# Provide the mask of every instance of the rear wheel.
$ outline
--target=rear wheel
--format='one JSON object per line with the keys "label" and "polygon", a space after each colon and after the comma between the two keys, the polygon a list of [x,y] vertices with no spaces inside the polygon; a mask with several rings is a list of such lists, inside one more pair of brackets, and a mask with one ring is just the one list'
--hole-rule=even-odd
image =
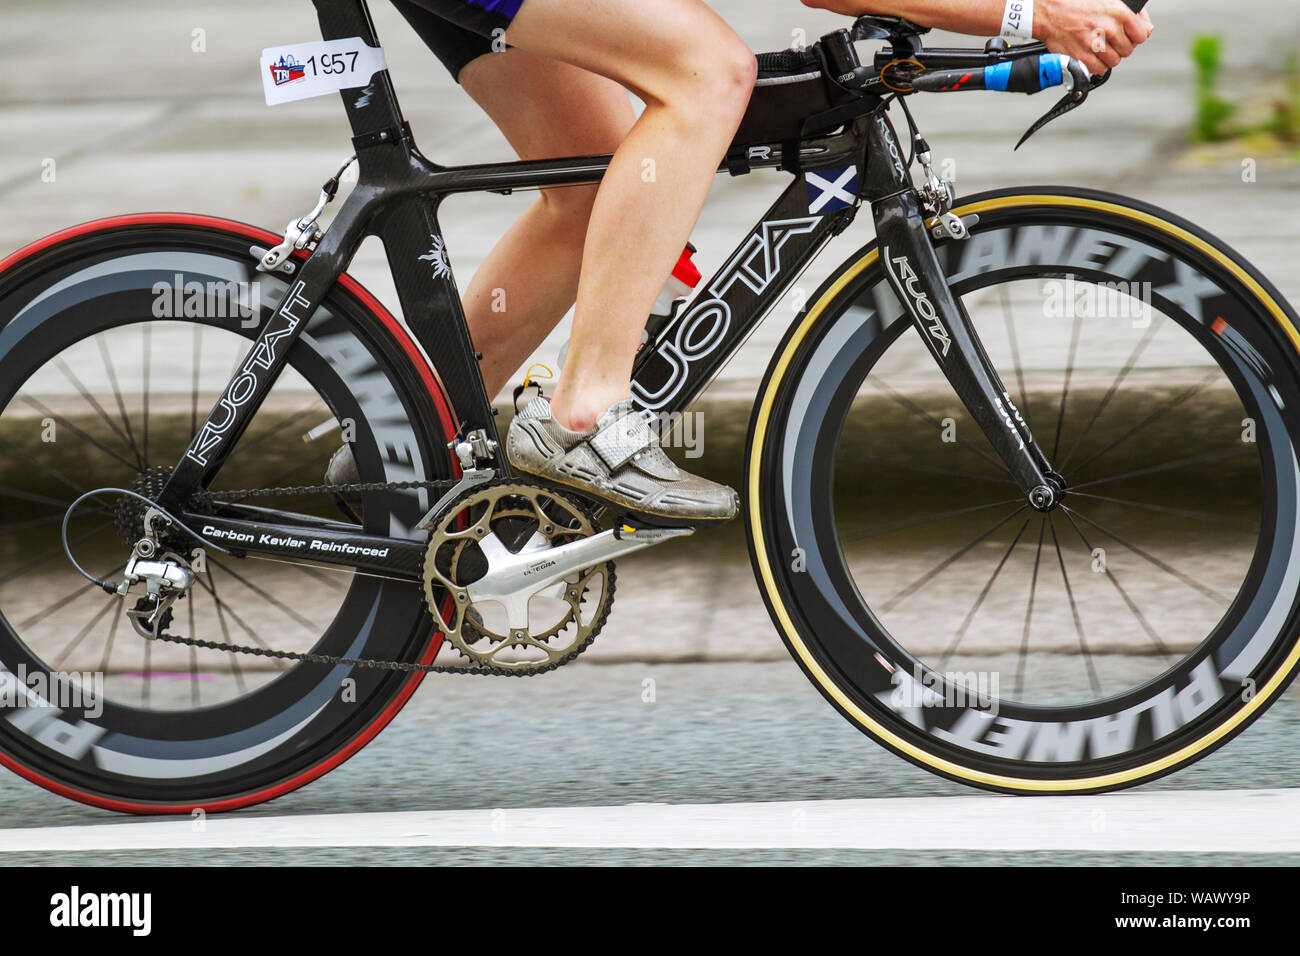
{"label": "rear wheel", "polygon": [[[77,576],[63,555],[58,528],[70,501],[95,487],[134,488],[147,496],[160,487],[287,287],[285,277],[255,272],[249,246],[275,244],[277,237],[239,224],[186,216],[143,216],[81,226],[15,254],[0,269],[0,678],[7,685],[0,712],[0,760],[26,777],[67,796],[109,808],[142,812],[232,808],[277,796],[328,771],[373,737],[406,701],[421,675],[253,657],[144,640],[123,619],[130,598],[109,597]],[[447,402],[399,325],[361,288],[344,276],[293,347],[285,370],[213,485],[213,490],[321,484],[334,449],[349,438],[361,482],[392,482],[449,476],[445,445],[450,419]],[[352,657],[427,663],[439,646],[418,585],[331,568],[206,554],[193,592],[175,605],[170,632],[200,639]],[[89,501],[70,526],[76,559],[98,576],[119,579],[130,541],[139,535],[140,508],[110,497]],[[366,493],[363,531],[372,534],[418,537],[409,530],[431,504],[427,490]],[[347,521],[328,497],[305,495],[245,502]]]}
{"label": "rear wheel", "polygon": [[797,661],[839,710],[871,736],[925,768],[975,785],[1014,792],[1091,792],[1133,785],[1182,767],[1224,742],[1262,712],[1294,676],[1298,659],[1300,381],[1295,316],[1266,282],[1216,241],[1164,212],[1102,193],[1007,193],[974,197],[956,211],[982,217],[969,240],[939,246],[944,268],[1009,391],[1008,413],[1022,413],[1067,488],[1062,506],[1046,514],[1032,510],[933,362],[883,279],[874,245],[830,279],[785,337],[760,391],[748,454],[748,517],[752,557],[769,610]]}

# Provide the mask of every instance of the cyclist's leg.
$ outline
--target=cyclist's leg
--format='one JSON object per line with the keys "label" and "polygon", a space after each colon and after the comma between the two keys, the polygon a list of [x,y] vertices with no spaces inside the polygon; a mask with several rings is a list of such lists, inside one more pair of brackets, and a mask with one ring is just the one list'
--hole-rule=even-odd
{"label": "cyclist's leg", "polygon": [[560,423],[575,430],[589,429],[609,406],[627,396],[631,367],[645,318],[698,217],[715,171],[733,137],[751,93],[756,67],[753,55],[729,26],[700,0],[664,0],[650,5],[636,0],[524,0],[507,34],[511,45],[606,76],[632,90],[646,102],[646,109],[620,146],[596,196],[588,230],[577,297],[574,334],[552,406]]}
{"label": "cyclist's leg", "polygon": [[[543,190],[538,200],[508,230],[475,273],[464,295],[464,306],[475,346],[484,356],[480,365],[489,396],[501,390],[575,301],[584,240],[597,188],[593,185]],[[464,88],[493,120],[522,160],[615,152],[636,120],[626,89],[610,80],[571,65],[516,49],[478,56],[461,69],[458,78]]]}

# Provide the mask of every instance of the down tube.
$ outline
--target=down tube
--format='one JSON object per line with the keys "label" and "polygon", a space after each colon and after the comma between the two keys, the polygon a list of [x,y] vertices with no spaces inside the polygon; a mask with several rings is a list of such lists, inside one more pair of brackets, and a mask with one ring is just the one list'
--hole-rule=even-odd
{"label": "down tube", "polygon": [[733,254],[674,321],[665,328],[653,346],[643,349],[634,367],[630,394],[640,407],[663,413],[679,412],[689,405],[709,384],[826,242],[851,222],[857,210],[858,167],[806,170],[796,177]]}

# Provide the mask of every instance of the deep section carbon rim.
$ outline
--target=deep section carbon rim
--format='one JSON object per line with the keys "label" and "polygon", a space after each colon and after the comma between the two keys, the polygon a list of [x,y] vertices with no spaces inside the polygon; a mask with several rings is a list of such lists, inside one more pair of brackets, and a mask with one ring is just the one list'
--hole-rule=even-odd
{"label": "deep section carbon rim", "polygon": [[[247,797],[307,775],[386,714],[412,677],[363,669],[254,660],[224,653],[143,641],[121,620],[114,600],[65,576],[54,517],[81,489],[141,483],[175,460],[256,331],[255,311],[274,309],[285,283],[252,271],[247,238],[206,229],[159,226],[96,232],[56,246],[0,277],[0,381],[5,382],[0,425],[11,438],[0,496],[0,523],[6,530],[0,565],[0,659],[10,685],[41,675],[72,704],[54,708],[9,707],[0,729],[8,757],[83,797],[186,804]],[[293,350],[290,367],[213,488],[320,483],[325,462],[349,429],[362,480],[392,482],[435,476],[446,466],[439,423],[401,346],[357,300],[339,291],[330,298]],[[417,584],[209,553],[193,598],[177,602],[171,629],[177,633],[356,657],[413,660],[424,656],[432,633]],[[110,503],[74,521],[72,538],[97,573],[109,573],[126,558],[124,517]],[[427,490],[366,493],[364,531],[404,536],[429,504]],[[288,502],[298,512],[345,520],[329,499]],[[73,692],[82,678],[102,679],[102,697],[86,708]],[[70,675],[71,692],[49,677],[52,671]],[[285,507],[284,500],[246,503]]]}
{"label": "deep section carbon rim", "polygon": [[767,422],[759,406],[765,468],[750,480],[763,525],[750,533],[765,551],[767,600],[796,655],[841,710],[914,761],[992,787],[1062,779],[1078,790],[1117,786],[1170,768],[1160,761],[1246,712],[1269,681],[1289,676],[1299,566],[1295,555],[1297,392],[1293,346],[1261,303],[1222,261],[1137,217],[1103,213],[1083,197],[1025,209],[988,202],[973,239],[941,249],[945,268],[1007,384],[1010,397],[1069,484],[1064,506],[1046,517],[1028,508],[920,345],[873,266],[846,283],[795,347],[793,332],[774,365],[784,377]]}

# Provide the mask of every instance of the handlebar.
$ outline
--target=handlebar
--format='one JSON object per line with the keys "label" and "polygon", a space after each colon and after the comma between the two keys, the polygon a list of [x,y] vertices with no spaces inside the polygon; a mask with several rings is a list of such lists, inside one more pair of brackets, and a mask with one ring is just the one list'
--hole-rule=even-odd
{"label": "handlebar", "polygon": [[[930,29],[897,17],[870,15],[857,18],[852,29],[836,31],[821,38],[820,45],[829,76],[845,89],[881,93],[886,90],[896,93],[989,90],[1032,94],[1056,86],[1064,86],[1067,95],[1025,133],[1016,148],[1044,125],[1085,102],[1089,92],[1108,80],[1110,73],[1093,78],[1082,62],[1061,54],[1050,53],[1040,41],[1011,47],[1001,38],[988,41],[983,51],[964,49],[924,49],[919,38]],[[861,64],[853,44],[855,40],[886,39],[891,47],[877,52],[872,68]],[[1143,9],[1149,0],[1122,0],[1135,14]]]}

